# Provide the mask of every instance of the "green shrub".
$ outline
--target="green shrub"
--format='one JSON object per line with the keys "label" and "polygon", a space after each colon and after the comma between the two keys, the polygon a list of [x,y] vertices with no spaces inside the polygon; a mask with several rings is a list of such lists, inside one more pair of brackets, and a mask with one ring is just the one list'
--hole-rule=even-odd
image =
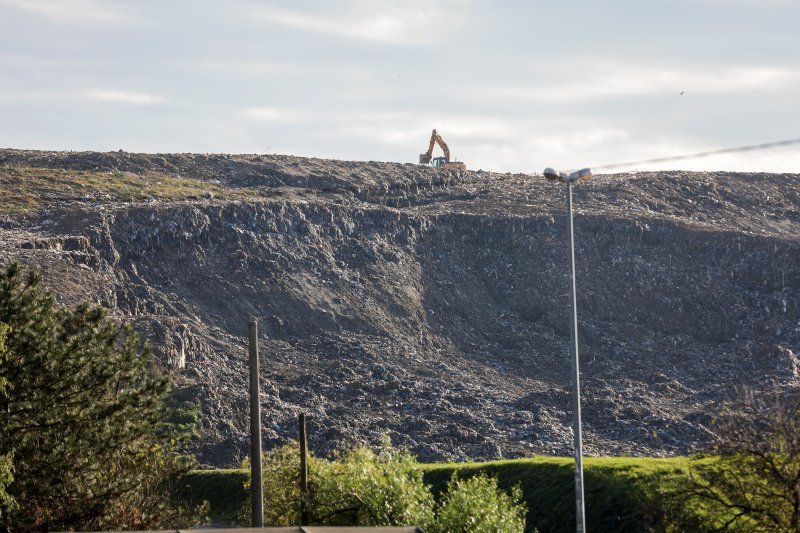
{"label": "green shrub", "polygon": [[[732,518],[730,511],[712,509],[706,506],[676,498],[676,492],[689,475],[699,476],[705,471],[716,468],[722,458],[712,455],[700,455],[691,457],[654,458],[618,457],[599,458],[585,457],[585,478],[587,527],[594,532],[711,531],[709,524]],[[539,456],[534,458],[479,463],[423,464],[417,466],[424,474],[423,481],[439,501],[443,501],[451,480],[456,476],[461,479],[482,474],[497,481],[498,488],[510,495],[515,485],[520,488],[523,501],[527,508],[526,531],[574,531],[575,523],[574,477],[572,458]],[[249,496],[242,486],[249,474],[243,470],[229,471],[197,471],[188,476],[190,484],[195,487],[196,501],[207,499],[211,502],[211,517],[217,521],[228,521],[228,514],[219,510],[240,509],[248,504]],[[242,523],[250,525],[248,510]],[[240,479],[237,489],[233,489],[234,479]],[[315,468],[311,466],[310,477],[314,477]],[[290,453],[297,454],[295,446]]]}
{"label": "green shrub", "polygon": [[454,478],[448,484],[447,491],[438,507],[435,523],[428,529],[432,533],[469,533],[474,532],[497,533],[523,533],[525,526],[526,505],[520,501],[522,497],[519,485],[513,488],[510,495],[500,490],[495,479],[481,474],[467,479]]}
{"label": "green shrub", "polygon": [[[524,530],[525,506],[521,504],[519,489],[513,489],[510,496],[498,488],[496,481],[484,477],[473,480],[454,480],[441,505],[437,507],[431,488],[423,480],[424,470],[409,452],[393,448],[387,439],[377,451],[362,447],[337,454],[331,461],[309,456],[308,465],[309,490],[307,506],[310,524],[332,526],[417,526],[435,532],[459,531],[520,532]],[[267,526],[292,526],[300,523],[299,447],[294,443],[266,452],[263,457],[264,522]],[[250,503],[246,493],[242,493],[239,500],[241,507],[235,522],[246,525],[250,523]],[[215,505],[213,492],[204,492],[211,502],[212,517],[221,518],[216,512],[221,506]],[[485,517],[483,521],[478,520],[470,507]],[[436,515],[437,509],[444,514],[441,523]],[[190,480],[189,484],[197,484],[197,480]],[[246,461],[243,467],[250,468]]]}
{"label": "green shrub", "polygon": [[165,414],[163,424],[163,430],[168,434],[181,438],[193,438],[197,436],[197,430],[200,418],[200,412],[198,406],[192,401],[178,401],[172,393],[165,398]]}
{"label": "green shrub", "polygon": [[313,479],[312,519],[326,525],[377,526],[407,526],[412,525],[426,527],[433,522],[434,499],[429,489],[423,482],[423,475],[414,457],[406,452],[392,448],[387,440],[377,453],[367,448],[358,448],[345,453],[332,462],[317,462],[317,472]]}
{"label": "green shrub", "polygon": [[[299,446],[295,443],[290,443],[264,453],[262,457],[262,479],[264,502],[264,525],[270,527],[284,527],[300,524],[300,485],[299,481],[300,461]],[[249,526],[251,519],[251,503],[249,497],[238,515],[237,522]],[[242,464],[242,468],[249,471],[250,467],[250,462],[248,457]],[[309,465],[309,477],[316,476],[317,469]],[[245,484],[245,488],[249,493],[250,483],[249,477]],[[316,460],[311,456],[310,462],[316,464]]]}
{"label": "green shrub", "polygon": [[[714,457],[693,459],[688,457],[656,458],[610,457],[606,458],[586,457],[584,463],[586,514],[587,528],[594,532],[631,532],[680,531],[674,524],[697,523],[694,509],[673,507],[671,493],[688,472],[718,460]],[[431,485],[435,494],[444,494],[451,479],[457,475],[462,478],[484,474],[496,479],[500,490],[511,491],[515,485],[520,487],[523,500],[527,506],[526,531],[575,531],[574,464],[572,458],[539,456],[534,458],[478,463],[462,463],[422,465],[425,471],[425,481]]]}

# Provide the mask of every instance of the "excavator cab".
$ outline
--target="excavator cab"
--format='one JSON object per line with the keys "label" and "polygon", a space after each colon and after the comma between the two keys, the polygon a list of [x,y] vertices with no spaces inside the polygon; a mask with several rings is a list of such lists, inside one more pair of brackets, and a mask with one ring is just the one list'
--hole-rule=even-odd
{"label": "excavator cab", "polygon": [[435,168],[446,168],[446,164],[450,162],[444,157],[435,157],[437,158],[433,158],[430,164]]}
{"label": "excavator cab", "polygon": [[[450,161],[450,149],[434,128],[430,139],[428,151],[419,155],[419,165],[428,165],[438,169],[455,169],[466,170],[466,165],[462,162],[454,161]],[[433,158],[432,154],[435,144],[438,144],[442,149],[444,156]]]}

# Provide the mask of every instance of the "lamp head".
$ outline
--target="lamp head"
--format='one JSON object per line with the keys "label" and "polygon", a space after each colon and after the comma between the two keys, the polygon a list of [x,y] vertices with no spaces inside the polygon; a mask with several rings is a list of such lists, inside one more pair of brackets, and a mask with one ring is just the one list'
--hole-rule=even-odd
{"label": "lamp head", "polygon": [[585,168],[580,170],[575,173],[580,180],[585,181],[589,180],[592,176],[592,172],[590,168]]}
{"label": "lamp head", "polygon": [[570,174],[556,170],[549,167],[544,170],[544,175],[548,180],[574,183],[580,180],[585,181],[592,177],[592,169],[586,168],[570,173]]}
{"label": "lamp head", "polygon": [[561,173],[558,171],[552,168],[549,167],[544,170],[544,177],[548,179],[548,180],[555,181],[561,179]]}

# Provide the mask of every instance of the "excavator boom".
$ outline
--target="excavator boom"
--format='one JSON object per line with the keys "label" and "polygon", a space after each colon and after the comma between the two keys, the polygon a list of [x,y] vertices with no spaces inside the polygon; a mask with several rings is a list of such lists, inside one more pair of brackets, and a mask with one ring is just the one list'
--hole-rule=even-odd
{"label": "excavator boom", "polygon": [[[419,155],[419,165],[429,165],[433,163],[433,166],[438,167],[458,169],[466,170],[466,165],[461,162],[450,162],[450,151],[448,146],[442,137],[441,137],[434,128],[432,132],[427,152]],[[432,158],[433,150],[437,143],[443,151],[443,157]]]}

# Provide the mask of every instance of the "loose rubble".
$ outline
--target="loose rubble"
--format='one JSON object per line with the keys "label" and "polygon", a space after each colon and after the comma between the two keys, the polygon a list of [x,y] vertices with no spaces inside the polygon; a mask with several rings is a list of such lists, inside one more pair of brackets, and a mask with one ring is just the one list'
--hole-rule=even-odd
{"label": "loose rubble", "polygon": [[[16,259],[41,269],[60,303],[69,304],[89,298],[152,338],[158,360],[200,408],[202,426],[195,447],[202,463],[235,465],[247,450],[246,328],[251,315],[260,321],[265,447],[296,437],[296,414],[307,413],[311,448],[319,454],[354,442],[375,443],[386,433],[425,461],[505,458],[571,452],[564,191],[537,176],[434,170],[407,164],[333,161],[285,156],[45,152],[0,150],[0,183],[4,187],[20,169],[54,169],[122,176],[168,175],[210,184],[208,193],[168,199],[156,195],[132,202],[108,193],[48,189],[35,212],[0,214],[2,263]],[[796,388],[800,345],[800,199],[798,175],[664,172],[599,176],[577,187],[575,195],[579,309],[586,451],[590,454],[670,455],[702,450],[717,406],[738,386]]]}

